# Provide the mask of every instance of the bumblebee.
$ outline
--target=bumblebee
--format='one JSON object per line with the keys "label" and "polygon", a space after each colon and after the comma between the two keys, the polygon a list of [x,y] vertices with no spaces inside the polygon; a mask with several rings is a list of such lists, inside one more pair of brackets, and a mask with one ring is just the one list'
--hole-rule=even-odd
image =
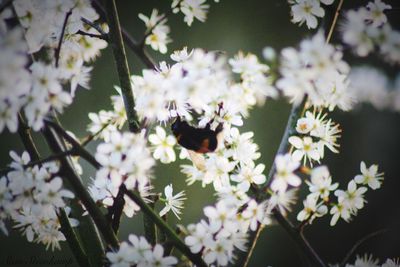
{"label": "bumblebee", "polygon": [[208,123],[205,128],[197,128],[190,125],[185,121],[184,121],[178,116],[171,126],[171,129],[176,138],[178,143],[183,147],[189,150],[202,154],[206,153],[213,152],[217,149],[219,142],[220,137],[223,129],[223,125],[219,124],[215,130],[211,130],[210,127],[211,122]]}

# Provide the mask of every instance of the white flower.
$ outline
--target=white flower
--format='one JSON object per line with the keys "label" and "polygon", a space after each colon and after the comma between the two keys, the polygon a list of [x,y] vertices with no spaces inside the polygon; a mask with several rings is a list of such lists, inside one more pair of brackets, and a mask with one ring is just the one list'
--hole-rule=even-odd
{"label": "white flower", "polygon": [[206,165],[205,172],[203,180],[203,184],[208,184],[213,183],[214,188],[218,191],[225,186],[230,185],[229,178],[229,174],[234,168],[236,164],[234,162],[230,162],[226,157],[222,156],[215,155],[211,155],[206,161]]}
{"label": "white flower", "polygon": [[219,201],[216,205],[215,207],[211,206],[208,206],[204,208],[204,213],[209,219],[210,223],[210,227],[212,227],[212,229],[218,230],[222,228],[223,227],[229,230],[235,229],[236,226],[233,220],[236,216],[236,210],[232,209],[226,205],[223,201]]}
{"label": "white flower", "polygon": [[249,190],[251,184],[254,184],[259,185],[265,183],[266,179],[265,175],[262,174],[265,168],[265,164],[258,164],[256,167],[253,161],[248,165],[241,165],[240,170],[239,168],[238,174],[234,175],[231,176],[231,180],[239,183],[237,188],[243,191],[246,192]]}
{"label": "white flower", "polygon": [[295,0],[295,1],[291,7],[292,17],[293,15],[292,22],[295,23],[299,23],[299,25],[302,25],[305,21],[307,26],[307,27],[313,29],[317,27],[317,18],[315,17],[323,17],[325,14],[324,9],[320,7],[320,2],[317,0]]}
{"label": "white flower", "polygon": [[190,27],[193,22],[194,18],[198,19],[199,21],[204,22],[206,19],[207,12],[209,7],[209,5],[205,4],[206,0],[185,0],[181,2],[181,4],[180,9],[184,15],[185,15],[184,20],[187,24]]}
{"label": "white flower", "polygon": [[362,174],[360,175],[355,176],[354,181],[359,184],[368,184],[369,187],[374,190],[379,189],[381,185],[383,178],[383,173],[378,173],[378,165],[373,164],[368,168],[367,168],[365,163],[363,160],[360,165],[360,169]]}
{"label": "white flower", "polygon": [[166,45],[171,41],[168,35],[170,31],[169,26],[165,25],[167,19],[162,15],[158,15],[158,10],[154,8],[149,18],[142,14],[138,15],[141,20],[145,23],[147,31],[151,30],[151,32],[146,38],[145,43],[151,46],[153,50],[159,51],[164,54],[168,51]]}
{"label": "white flower", "polygon": [[368,11],[369,9],[368,19],[372,21],[372,26],[374,27],[378,27],[386,23],[387,22],[387,18],[384,12],[385,10],[393,8],[391,6],[391,5],[386,4],[380,0],[376,0],[373,2],[369,2],[367,5]]}
{"label": "white flower", "polygon": [[183,207],[183,201],[186,200],[185,194],[184,191],[179,192],[179,193],[174,196],[173,195],[173,188],[171,183],[170,185],[166,186],[164,190],[164,193],[166,198],[164,199],[160,198],[161,201],[165,202],[165,207],[159,212],[160,216],[164,216],[165,214],[171,210],[172,210],[175,215],[178,219],[180,219],[179,214],[181,214],[181,210]]}
{"label": "white flower", "polygon": [[337,183],[332,184],[332,178],[327,167],[325,166],[320,166],[315,168],[311,171],[311,182],[307,181],[305,182],[309,185],[309,189],[312,194],[314,194],[317,198],[320,197],[325,201],[328,201],[330,192],[336,190],[339,184]]}
{"label": "white flower", "polygon": [[133,258],[131,247],[126,242],[122,242],[119,247],[118,251],[112,252],[107,252],[106,255],[107,258],[110,262],[112,267],[127,267],[131,266],[131,262],[133,261],[132,256]]}
{"label": "white flower", "polygon": [[291,136],[289,139],[289,143],[295,147],[296,149],[293,153],[292,155],[294,159],[295,160],[299,161],[303,160],[304,165],[308,159],[310,162],[311,167],[312,165],[312,161],[316,161],[319,162],[320,158],[320,154],[316,143],[314,143],[311,137],[305,137],[301,138],[297,136]]}
{"label": "white flower", "polygon": [[276,169],[276,173],[273,178],[271,185],[271,190],[276,191],[282,192],[286,191],[288,185],[296,187],[301,184],[301,179],[293,172],[298,169],[300,165],[299,161],[294,160],[290,154],[283,155],[277,155],[275,161]]}
{"label": "white flower", "polygon": [[332,215],[333,215],[330,222],[330,225],[333,226],[337,223],[338,219],[341,218],[348,222],[350,221],[351,213],[350,209],[344,205],[340,203],[338,203],[331,208],[330,213]]}
{"label": "white flower", "polygon": [[153,155],[154,159],[158,159],[163,163],[167,163],[174,162],[176,158],[173,148],[176,142],[176,139],[171,135],[167,136],[165,131],[162,127],[158,126],[156,128],[156,134],[150,134],[149,136],[149,140],[152,145],[154,150]]}
{"label": "white flower", "polygon": [[269,224],[270,222],[269,218],[266,217],[266,203],[264,202],[259,204],[253,199],[247,203],[247,207],[246,208],[242,213],[243,218],[247,220],[249,220],[249,228],[254,232],[257,228],[259,223],[264,224]]}
{"label": "white flower", "polygon": [[321,217],[326,214],[328,210],[326,206],[320,203],[317,203],[318,198],[313,195],[308,195],[306,199],[303,201],[304,209],[298,213],[297,218],[298,221],[306,221],[306,220],[311,224],[313,220],[317,217]]}
{"label": "white flower", "polygon": [[174,51],[174,53],[170,56],[172,60],[176,61],[177,62],[181,62],[185,61],[192,55],[193,51],[193,49],[188,53],[187,47],[185,47],[181,50],[178,50]]}
{"label": "white flower", "polygon": [[[162,246],[158,244],[156,244],[153,249],[154,250],[149,250],[144,253],[144,256],[147,262],[143,266],[166,267],[170,267],[174,266],[178,263],[177,259],[173,256],[168,256],[164,257],[164,250]],[[138,264],[138,266],[142,266],[142,265]]]}
{"label": "white flower", "polygon": [[296,192],[297,194],[297,190],[298,189],[294,188],[282,192],[280,191],[272,191],[267,203],[267,208],[268,212],[271,212],[274,208],[278,208],[280,212],[284,215],[286,215],[287,211],[291,211],[291,205],[295,204],[297,199]]}
{"label": "white flower", "polygon": [[365,202],[366,202],[364,198],[364,194],[367,190],[367,188],[365,187],[359,187],[358,189],[354,180],[351,180],[348,184],[348,186],[347,191],[339,190],[335,190],[335,194],[338,198],[338,202],[342,204],[351,211],[352,214],[356,214],[358,210],[363,208]]}
{"label": "white flower", "polygon": [[201,222],[194,225],[192,224],[188,226],[189,235],[185,237],[185,244],[189,246],[192,253],[196,253],[200,252],[203,247],[211,243],[213,239],[212,233],[209,226],[206,222],[202,220]]}

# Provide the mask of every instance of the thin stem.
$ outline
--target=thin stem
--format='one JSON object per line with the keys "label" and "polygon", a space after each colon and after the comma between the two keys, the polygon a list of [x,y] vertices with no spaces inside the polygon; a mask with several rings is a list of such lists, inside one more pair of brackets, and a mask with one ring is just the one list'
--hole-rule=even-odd
{"label": "thin stem", "polygon": [[334,29],[336,25],[338,17],[339,17],[340,11],[343,5],[344,0],[340,0],[336,9],[336,11],[331,25],[326,39],[326,43],[329,43],[333,34]]}
{"label": "thin stem", "polygon": [[387,229],[383,229],[376,231],[369,234],[364,237],[355,243],[354,245],[351,249],[346,255],[342,261],[340,265],[340,267],[344,267],[350,258],[355,252],[359,246],[368,240],[376,236],[387,232],[389,230]]}
{"label": "thin stem", "polygon": [[101,167],[100,163],[92,156],[90,152],[89,152],[76,140],[65,131],[59,124],[55,122],[50,120],[46,120],[45,122],[59,134],[69,143],[70,143],[75,150],[76,150],[76,154],[80,156],[86,160],[97,169]]}
{"label": "thin stem", "polygon": [[64,209],[62,208],[60,209],[59,210],[58,216],[61,226],[61,231],[64,235],[65,236],[70,248],[76,259],[80,267],[85,267],[89,266],[89,262],[87,256],[82,247],[76,234],[69,221],[69,219]]}
{"label": "thin stem", "polygon": [[85,146],[93,140],[111,124],[113,123],[113,120],[110,120],[109,122],[105,124],[96,132],[85,137],[81,143],[81,146],[85,147]]}
{"label": "thin stem", "polygon": [[19,124],[18,129],[18,133],[23,143],[25,148],[28,152],[30,156],[31,160],[35,161],[39,160],[39,153],[34,142],[31,134],[30,129],[26,124],[21,114],[19,112],[18,116]]}
{"label": "thin stem", "polygon": [[65,33],[65,31],[68,20],[72,13],[72,9],[70,9],[66,14],[64,20],[62,28],[59,39],[58,45],[55,51],[55,67],[58,68],[59,64],[60,54],[63,40]]}
{"label": "thin stem", "polygon": [[137,114],[135,110],[135,101],[133,95],[129,68],[122,36],[120,24],[117,10],[115,0],[106,0],[106,12],[108,24],[110,28],[109,36],[110,38],[110,44],[112,48],[120,82],[122,95],[127,115],[128,122],[129,128],[131,132],[137,132],[140,130],[139,125],[139,120]]}
{"label": "thin stem", "polygon": [[249,266],[249,264],[250,260],[255,248],[257,242],[256,241],[258,240],[262,230],[263,230],[263,228],[260,223],[257,227],[256,231],[251,232],[249,238],[250,241],[249,244],[250,245],[248,250],[243,252],[240,252],[238,255],[238,259],[235,263],[235,266],[240,267],[245,267]]}
{"label": "thin stem", "polygon": [[105,36],[101,34],[96,34],[85,32],[81,30],[80,30],[77,32],[75,33],[83,36],[85,36],[95,38],[96,38],[100,39],[108,41],[107,40],[107,36]]}
{"label": "thin stem", "polygon": [[203,266],[201,267],[206,267],[207,265],[203,260],[199,254],[193,254],[190,250],[169,225],[156,214],[152,208],[148,205],[145,202],[139,195],[138,193],[128,190],[124,193],[135,202],[147,216],[149,216],[152,220],[169,238],[173,242],[175,247],[179,250],[190,260],[198,267]]}
{"label": "thin stem", "polygon": [[[101,211],[97,206],[83,184],[81,179],[76,173],[70,161],[66,158],[60,158],[61,166],[60,175],[64,180],[69,182],[75,194],[80,200],[92,218],[107,244],[115,249],[119,247],[119,242],[112,229],[108,223],[105,217]],[[49,146],[54,153],[59,153],[63,151],[63,147],[56,132],[54,128],[50,128],[46,123],[43,133]]]}
{"label": "thin stem", "polygon": [[306,256],[307,256],[312,260],[313,264],[317,264],[315,266],[325,267],[327,266],[312,247],[308,241],[303,234],[297,231],[293,224],[282,215],[279,211],[275,209],[273,212],[273,214],[275,218],[278,222],[289,234]]}

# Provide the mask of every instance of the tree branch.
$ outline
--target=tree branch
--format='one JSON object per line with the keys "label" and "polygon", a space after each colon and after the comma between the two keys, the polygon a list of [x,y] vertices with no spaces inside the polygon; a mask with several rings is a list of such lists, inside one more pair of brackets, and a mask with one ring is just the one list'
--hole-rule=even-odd
{"label": "tree branch", "polygon": [[257,241],[258,240],[262,230],[263,230],[263,228],[260,223],[257,227],[256,231],[252,231],[250,234],[249,239],[249,246],[250,244],[248,251],[242,251],[238,254],[238,258],[234,266],[239,267],[245,267],[249,266],[249,264],[250,260],[255,248]]}
{"label": "tree branch", "polygon": [[90,266],[89,263],[87,256],[82,247],[76,234],[71,225],[69,221],[69,219],[64,209],[60,208],[58,213],[58,217],[61,225],[61,230],[64,235],[65,236],[70,248],[76,259],[79,265],[79,266],[84,267]]}
{"label": "tree branch", "polygon": [[127,115],[128,122],[129,128],[131,132],[137,132],[140,130],[139,126],[139,122],[137,114],[135,110],[135,102],[134,100],[131,82],[130,73],[126,56],[125,48],[123,43],[120,24],[117,10],[116,5],[114,0],[106,0],[106,11],[107,19],[110,30],[109,35],[110,39],[110,43],[114,56],[115,61],[117,68],[121,90],[122,95]]}
{"label": "tree branch", "polygon": [[141,208],[142,212],[149,216],[152,220],[170,239],[174,244],[175,247],[179,250],[190,260],[198,267],[206,267],[207,265],[202,259],[200,254],[193,254],[190,250],[169,225],[156,214],[152,208],[151,209],[137,193],[129,190],[126,190],[125,194],[130,198]]}

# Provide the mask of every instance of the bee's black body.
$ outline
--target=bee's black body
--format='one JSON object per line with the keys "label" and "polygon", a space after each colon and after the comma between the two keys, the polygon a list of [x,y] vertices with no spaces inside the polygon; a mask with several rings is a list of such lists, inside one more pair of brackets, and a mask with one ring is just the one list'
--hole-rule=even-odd
{"label": "bee's black body", "polygon": [[222,130],[222,124],[218,125],[218,127],[214,130],[210,130],[210,123],[204,128],[197,128],[189,125],[186,121],[182,121],[179,116],[171,126],[172,131],[176,138],[179,144],[187,149],[192,150],[198,153],[206,153],[215,151],[218,145],[218,140],[217,136]]}

